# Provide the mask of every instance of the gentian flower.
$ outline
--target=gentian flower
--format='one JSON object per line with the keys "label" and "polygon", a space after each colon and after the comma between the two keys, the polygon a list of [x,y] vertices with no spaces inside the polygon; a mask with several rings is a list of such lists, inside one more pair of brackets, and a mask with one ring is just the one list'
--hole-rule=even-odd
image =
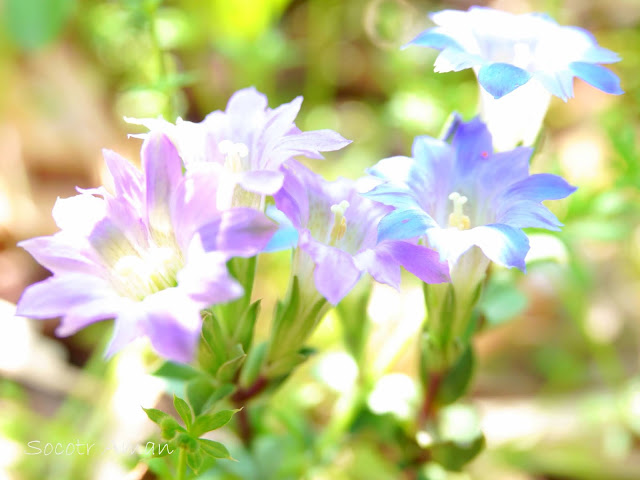
{"label": "gentian flower", "polygon": [[355,182],[342,178],[330,183],[296,162],[292,161],[286,163],[284,186],[274,197],[278,209],[285,214],[297,232],[298,240],[298,265],[294,265],[293,270],[302,279],[314,277],[316,290],[331,303],[335,305],[353,288],[364,273],[369,273],[375,280],[398,288],[400,281],[400,265],[426,283],[440,283],[449,281],[447,264],[439,261],[437,253],[425,247],[410,242],[391,239],[378,240],[377,235],[378,222],[393,209],[363,197],[357,191]]}
{"label": "gentian flower", "polygon": [[[529,159],[533,149],[521,146],[509,152],[494,153],[490,134],[484,124],[477,118],[466,123],[455,117],[451,144],[426,136],[417,137],[413,144],[413,158],[395,157],[382,160],[368,172],[387,181],[365,194],[368,198],[396,207],[380,221],[379,241],[402,239],[423,236],[428,246],[436,250],[449,262],[453,283],[465,281],[477,283],[483,275],[489,260],[508,268],[515,267],[525,271],[525,257],[529,249],[529,242],[523,228],[531,227],[558,230],[562,223],[540,202],[544,200],[564,198],[576,190],[560,177],[549,174],[529,174]],[[469,256],[476,258],[469,263]]]}
{"label": "gentian flower", "polygon": [[179,119],[175,125],[162,119],[126,119],[131,123],[144,125],[152,131],[160,131],[166,133],[177,147],[187,169],[206,168],[207,164],[216,163],[224,166],[227,175],[223,182],[224,189],[220,189],[218,195],[218,208],[232,206],[249,206],[262,209],[261,197],[275,194],[282,186],[284,177],[279,168],[286,160],[298,155],[318,159],[323,158],[320,152],[338,150],[351,142],[332,130],[324,130],[303,132],[295,125],[294,121],[301,107],[302,97],[297,97],[292,101],[273,109],[269,108],[266,96],[252,87],[236,91],[230,98],[225,111],[213,111],[200,123],[193,123]]}
{"label": "gentian flower", "polygon": [[162,134],[152,134],[144,142],[141,153],[143,169],[142,173],[114,152],[105,151],[104,156],[115,185],[115,196],[103,188],[80,191],[79,195],[57,201],[52,213],[60,231],[54,235],[31,239],[20,243],[40,263],[52,272],[53,276],[26,289],[17,305],[17,314],[40,319],[62,316],[62,322],[55,332],[61,336],[70,335],[96,321],[115,318],[114,334],[106,353],[110,355],[137,337],[146,336],[160,355],[173,360],[185,362],[191,359],[200,334],[202,309],[243,295],[242,287],[227,273],[226,262],[231,256],[253,256],[262,249],[277,227],[261,213],[249,208],[241,208],[218,212],[210,200],[220,177],[215,170],[183,174],[181,160],[173,144]]}
{"label": "gentian flower", "polygon": [[576,27],[561,26],[548,16],[541,14],[524,14],[518,15],[483,7],[472,7],[467,11],[446,10],[430,15],[436,26],[423,32],[407,44],[433,48],[441,51],[434,64],[435,72],[447,72],[473,68],[480,84],[482,115],[494,137],[494,144],[499,151],[511,148],[521,141],[526,145],[532,144],[539,130],[552,94],[566,101],[573,96],[573,78],[578,77],[606,93],[623,94],[618,77],[600,64],[614,63],[620,60],[617,54],[598,45],[594,37],[586,30]]}

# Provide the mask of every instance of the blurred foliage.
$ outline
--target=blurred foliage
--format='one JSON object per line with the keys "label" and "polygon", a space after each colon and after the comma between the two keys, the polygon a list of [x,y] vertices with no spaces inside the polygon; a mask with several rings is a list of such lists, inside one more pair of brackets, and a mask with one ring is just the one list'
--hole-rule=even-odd
{"label": "blurred foliage", "polygon": [[[640,76],[640,5],[634,0],[525,0],[493,2],[493,6],[547,11],[562,23],[589,28],[602,45],[620,53],[624,61],[613,66],[627,94],[610,98],[577,81],[576,98],[565,104],[554,98],[533,169],[562,173],[580,188],[569,200],[551,206],[566,225],[562,232],[539,237],[540,255],[529,262],[527,275],[495,269],[480,305],[482,332],[475,347],[476,376],[468,397],[479,406],[488,450],[475,459],[468,473],[453,473],[423,458],[406,423],[393,407],[382,413],[371,407],[372,392],[380,381],[372,373],[392,335],[373,324],[370,348],[362,343],[363,329],[338,311],[312,339],[325,350],[346,349],[355,359],[357,378],[341,390],[315,372],[328,360],[315,355],[275,395],[252,406],[251,416],[258,429],[251,453],[234,443],[230,454],[240,462],[218,461],[201,478],[221,480],[344,479],[365,480],[428,479],[637,479],[640,471],[640,314]],[[102,145],[135,153],[138,144],[123,143],[131,128],[122,122],[122,116],[201,119],[210,111],[223,108],[231,92],[251,84],[269,96],[271,108],[302,94],[305,98],[298,124],[303,129],[333,128],[355,143],[314,167],[331,179],[339,175],[355,178],[380,158],[409,152],[415,134],[437,135],[451,111],[458,110],[467,118],[476,113],[477,87],[472,73],[433,74],[434,51],[397,48],[429,24],[425,13],[443,8],[468,8],[470,1],[347,0],[6,0],[1,3],[4,29],[0,37],[0,79],[2,83],[0,141],[2,200],[20,212],[12,221],[0,215],[0,296],[15,302],[23,287],[47,274],[15,249],[17,240],[54,231],[48,216],[55,197],[77,185],[95,185],[101,173],[96,154]],[[34,438],[100,443],[111,427],[104,411],[115,390],[117,364],[103,364],[99,345],[105,326],[65,341],[66,353],[96,384],[87,391],[55,392],[19,380],[0,379],[0,436],[23,446]],[[28,457],[17,454],[16,479],[93,479],[103,457],[73,456]],[[262,311],[271,311],[286,282],[282,257],[274,255],[260,265],[257,298],[264,296]],[[415,343],[402,343],[383,373],[415,373]],[[159,371],[170,391],[178,392],[193,372],[164,364]],[[447,440],[471,456],[485,439],[473,434],[463,441],[458,437]],[[145,464],[158,476],[170,474],[172,466],[163,459],[149,458]],[[463,433],[476,431],[468,409],[457,413]],[[355,293],[348,301],[364,312],[367,300]],[[433,451],[434,458],[456,470],[445,451]],[[117,461],[133,470],[136,457],[122,454]],[[194,380],[188,394],[195,398],[204,387]],[[386,391],[397,403],[401,391]],[[382,443],[372,431],[384,432]]]}

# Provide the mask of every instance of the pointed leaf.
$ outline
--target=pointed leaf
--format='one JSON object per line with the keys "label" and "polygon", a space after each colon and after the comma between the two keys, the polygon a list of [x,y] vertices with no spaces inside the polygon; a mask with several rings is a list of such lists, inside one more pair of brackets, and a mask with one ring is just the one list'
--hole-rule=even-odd
{"label": "pointed leaf", "polygon": [[151,408],[146,409],[142,407],[145,412],[150,420],[155,423],[159,425],[161,424],[163,420],[167,419],[172,419],[172,417],[164,412],[157,409]]}
{"label": "pointed leaf", "polygon": [[203,462],[203,454],[199,451],[194,451],[196,452],[191,452],[187,454],[187,463],[190,468],[197,474],[198,474]]}
{"label": "pointed leaf", "polygon": [[186,364],[180,364],[168,361],[162,364],[157,370],[151,374],[158,377],[170,378],[171,379],[188,380],[195,377],[199,374],[197,370]]}
{"label": "pointed leaf", "polygon": [[224,410],[211,414],[201,416],[196,419],[191,430],[191,433],[196,436],[200,436],[205,433],[221,428],[229,422],[235,413],[239,411],[239,409],[235,410]]}
{"label": "pointed leaf", "polygon": [[174,394],[174,407],[186,425],[187,429],[191,428],[193,418],[192,415],[191,409],[187,403],[182,399]]}
{"label": "pointed leaf", "polygon": [[218,442],[206,439],[199,439],[200,447],[203,453],[212,457],[220,459],[236,460],[231,457],[227,448],[222,444]]}

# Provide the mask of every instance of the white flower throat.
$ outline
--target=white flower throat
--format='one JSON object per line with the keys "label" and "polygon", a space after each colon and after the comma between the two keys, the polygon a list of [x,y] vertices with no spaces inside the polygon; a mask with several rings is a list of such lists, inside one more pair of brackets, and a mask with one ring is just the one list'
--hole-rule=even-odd
{"label": "white flower throat", "polygon": [[242,160],[248,156],[249,152],[248,147],[242,143],[235,143],[230,140],[223,140],[218,145],[218,149],[225,157],[224,167],[228,172],[238,173],[243,171],[243,167]]}
{"label": "white flower throat", "polygon": [[448,219],[449,226],[462,230],[470,229],[470,218],[464,214],[463,209],[464,205],[468,202],[468,198],[457,192],[452,192],[448,198],[453,202],[453,210]]}
{"label": "white flower throat", "polygon": [[347,224],[346,219],[344,215],[347,209],[351,205],[345,199],[343,201],[330,207],[331,212],[334,214],[334,221],[333,226],[330,233],[330,245],[335,246],[336,242],[340,240],[345,236],[347,229]]}
{"label": "white flower throat", "polygon": [[127,255],[120,257],[114,266],[114,273],[124,289],[127,295],[135,299],[140,300],[151,294],[177,285],[177,272],[183,267],[183,261],[180,255],[172,248],[154,246],[139,254]]}

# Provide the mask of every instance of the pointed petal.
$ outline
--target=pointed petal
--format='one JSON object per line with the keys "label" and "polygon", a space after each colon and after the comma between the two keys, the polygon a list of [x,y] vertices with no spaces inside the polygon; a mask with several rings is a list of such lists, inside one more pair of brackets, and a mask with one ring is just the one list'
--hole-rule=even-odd
{"label": "pointed petal", "polygon": [[[106,280],[90,275],[73,273],[60,276],[55,276],[27,287],[23,293],[17,305],[16,315],[40,319],[45,319],[63,316],[71,309],[106,298],[111,299],[118,297]],[[113,312],[106,312],[104,318],[108,318]]]}
{"label": "pointed petal", "polygon": [[149,338],[153,347],[161,356],[174,361],[186,363],[190,362],[193,358],[199,337],[202,322],[198,305],[185,296],[179,289],[170,288],[158,292],[148,297],[143,300],[145,315],[142,321],[142,330]]}
{"label": "pointed petal", "polygon": [[576,188],[567,183],[563,178],[556,175],[548,174],[535,174],[512,185],[505,193],[501,200],[506,203],[512,203],[521,200],[526,200],[538,202],[546,200],[553,200],[565,198],[576,190]]}
{"label": "pointed petal", "polygon": [[620,78],[611,71],[605,67],[585,62],[572,62],[569,67],[574,74],[586,82],[606,93],[618,95],[625,93],[620,86]]}
{"label": "pointed petal", "polygon": [[356,263],[360,269],[364,270],[372,276],[376,282],[389,285],[397,289],[400,289],[401,275],[401,271],[398,262],[394,260],[390,253],[383,249],[374,248],[376,249],[367,249],[358,253],[355,257]]}
{"label": "pointed petal", "polygon": [[314,270],[314,279],[317,290],[332,304],[335,305],[343,298],[347,295],[360,279],[362,272],[356,265],[352,256],[345,252],[336,248],[323,245],[313,240],[309,241],[302,238],[300,246],[303,250],[307,251],[313,260],[316,266]]}
{"label": "pointed petal", "polygon": [[238,207],[222,212],[217,220],[202,227],[198,232],[199,241],[206,252],[219,251],[229,258],[235,256],[249,257],[255,255],[263,250],[277,229],[277,225],[260,212],[250,208]]}
{"label": "pointed petal", "polygon": [[498,99],[511,92],[517,88],[527,83],[532,78],[530,73],[518,67],[505,63],[494,63],[483,66],[478,73],[478,80],[485,90]]}
{"label": "pointed petal", "polygon": [[408,271],[424,282],[429,284],[449,282],[450,280],[448,263],[440,260],[438,253],[433,250],[423,246],[401,241],[384,242],[377,247],[377,251],[383,249],[389,253],[394,261],[401,265]]}
{"label": "pointed petal", "polygon": [[445,33],[444,29],[437,27],[433,27],[422,32],[412,40],[400,48],[403,49],[413,45],[431,48],[439,50],[443,50],[448,47],[453,46],[461,49],[458,43],[452,38]]}
{"label": "pointed petal", "polygon": [[378,228],[378,241],[400,239],[398,240],[414,238],[423,235],[428,229],[437,225],[433,219],[422,210],[414,209],[406,209],[404,210],[395,210],[384,217],[380,222]]}
{"label": "pointed petal", "polygon": [[146,203],[148,224],[152,230],[165,235],[171,234],[173,227],[171,223],[170,200],[172,195],[182,178],[182,166],[180,157],[176,148],[166,135],[152,132],[147,137],[143,145],[141,154],[146,181]]}
{"label": "pointed petal", "polygon": [[103,155],[108,168],[114,180],[115,192],[116,196],[125,196],[131,200],[142,200],[142,175],[140,171],[133,166],[133,164],[115,152],[107,149],[103,149]]}
{"label": "pointed petal", "polygon": [[63,231],[51,236],[46,236],[29,239],[18,243],[19,246],[31,254],[37,262],[54,273],[60,271],[84,273],[96,273],[100,271],[100,267],[96,263],[96,258],[91,250],[90,245],[85,238],[67,235]]}
{"label": "pointed petal", "polygon": [[86,237],[92,230],[97,223],[105,217],[107,208],[107,204],[104,199],[88,194],[81,194],[67,198],[58,198],[53,208],[52,215],[57,226],[62,230],[70,234]]}
{"label": "pointed petal", "polygon": [[226,257],[218,252],[212,253],[202,253],[190,256],[186,265],[177,273],[178,288],[201,308],[206,308],[212,305],[233,300],[243,295],[243,290],[239,283],[229,274],[226,265]]}

